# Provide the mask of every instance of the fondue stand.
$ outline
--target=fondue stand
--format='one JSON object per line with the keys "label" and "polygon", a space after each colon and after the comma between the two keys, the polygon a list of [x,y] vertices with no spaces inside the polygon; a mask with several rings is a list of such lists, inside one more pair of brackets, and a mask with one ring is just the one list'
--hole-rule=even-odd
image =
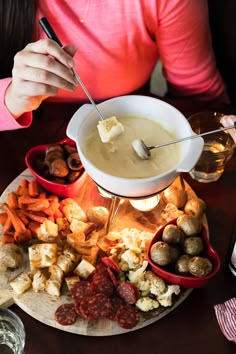
{"label": "fondue stand", "polygon": [[[132,207],[142,212],[148,212],[153,210],[159,204],[160,200],[160,193],[164,190],[158,191],[155,195],[133,198],[117,195],[113,193],[109,192],[100,186],[95,182],[99,193],[102,197],[107,199],[111,199],[111,204],[109,210],[109,214],[107,222],[105,229],[105,232],[108,233],[110,229],[110,227],[115,221],[120,209],[123,204],[125,200],[128,200]],[[180,187],[185,191],[185,183],[183,178],[181,174],[179,175]],[[168,185],[165,189],[169,187]]]}
{"label": "fondue stand", "polygon": [[110,227],[115,221],[121,207],[125,201],[127,199],[132,206],[132,207],[142,212],[147,212],[151,211],[159,204],[160,200],[160,196],[159,192],[155,195],[145,197],[141,198],[133,198],[122,196],[118,196],[114,194],[110,193],[99,186],[97,186],[99,194],[104,198],[111,199],[111,204],[109,209],[109,213],[107,223],[105,228],[105,232],[108,233],[110,229]]}

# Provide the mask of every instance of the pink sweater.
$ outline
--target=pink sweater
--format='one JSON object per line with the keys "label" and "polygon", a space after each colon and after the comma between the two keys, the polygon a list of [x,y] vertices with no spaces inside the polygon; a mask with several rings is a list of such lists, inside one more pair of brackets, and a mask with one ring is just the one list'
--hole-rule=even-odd
{"label": "pink sweater", "polygon": [[[78,48],[75,58],[77,64],[75,68],[94,99],[99,101],[116,96],[131,93],[144,85],[150,77],[158,58],[162,60],[165,76],[168,82],[171,94],[177,97],[195,96],[203,100],[211,100],[223,95],[225,89],[221,78],[216,69],[215,61],[211,46],[211,39],[209,30],[208,19],[207,0],[120,0],[116,1],[106,0],[87,0],[73,1],[41,0],[38,12],[38,19],[43,16],[47,17],[64,45],[71,43],[75,44]],[[4,103],[4,97],[5,91],[11,80],[11,78],[0,80],[0,130],[15,129],[30,126],[32,119],[31,113],[26,113],[16,120],[11,116]],[[85,101],[86,98],[80,86],[75,93],[60,90],[54,101]],[[45,36],[37,22],[36,27],[40,33],[41,38]],[[80,22],[80,18],[84,18],[84,23]]]}

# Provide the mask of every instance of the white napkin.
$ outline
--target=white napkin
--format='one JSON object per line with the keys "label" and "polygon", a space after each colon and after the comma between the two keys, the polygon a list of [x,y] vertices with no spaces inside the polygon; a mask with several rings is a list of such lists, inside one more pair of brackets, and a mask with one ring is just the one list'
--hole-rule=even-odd
{"label": "white napkin", "polygon": [[216,317],[222,332],[228,340],[233,341],[236,343],[236,297],[229,300],[222,304],[218,304],[214,306]]}

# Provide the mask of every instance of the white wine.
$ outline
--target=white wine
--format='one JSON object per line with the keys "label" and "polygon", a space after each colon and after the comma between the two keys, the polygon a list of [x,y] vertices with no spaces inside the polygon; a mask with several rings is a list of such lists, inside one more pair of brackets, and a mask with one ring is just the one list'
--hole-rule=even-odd
{"label": "white wine", "polygon": [[205,141],[202,153],[197,163],[194,167],[190,172],[191,176],[199,181],[204,182],[210,182],[218,180],[222,174],[226,163],[231,157],[234,151],[231,146],[224,145],[216,141]]}

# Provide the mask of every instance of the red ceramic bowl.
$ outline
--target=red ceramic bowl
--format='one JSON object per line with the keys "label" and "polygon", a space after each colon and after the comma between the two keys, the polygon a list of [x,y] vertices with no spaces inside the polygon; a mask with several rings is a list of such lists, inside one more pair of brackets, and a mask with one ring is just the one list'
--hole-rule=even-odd
{"label": "red ceramic bowl", "polygon": [[[47,191],[52,194],[56,195],[62,198],[76,197],[79,193],[82,187],[87,175],[86,171],[84,170],[78,179],[72,183],[68,184],[62,184],[53,182],[48,180],[40,175],[35,169],[35,161],[41,157],[41,159],[43,155],[44,157],[47,147],[52,144],[46,144],[42,145],[39,145],[31,148],[27,153],[25,157],[25,161],[28,168],[31,172],[40,185]],[[66,138],[56,143],[57,144],[70,144],[75,146],[75,142],[68,138]]]}
{"label": "red ceramic bowl", "polygon": [[169,283],[177,284],[185,288],[197,288],[204,287],[209,281],[212,278],[216,275],[219,270],[220,266],[220,261],[219,257],[217,253],[210,244],[208,237],[206,226],[203,223],[202,226],[201,237],[203,238],[204,246],[205,250],[204,255],[210,259],[213,265],[212,272],[208,275],[204,277],[184,276],[173,273],[167,270],[163,267],[161,267],[154,263],[151,258],[150,253],[151,248],[154,243],[162,240],[162,236],[163,230],[167,224],[172,224],[176,225],[176,219],[172,220],[161,227],[157,232],[153,238],[149,246],[147,255],[149,264],[153,272],[157,275],[161,277]]}

